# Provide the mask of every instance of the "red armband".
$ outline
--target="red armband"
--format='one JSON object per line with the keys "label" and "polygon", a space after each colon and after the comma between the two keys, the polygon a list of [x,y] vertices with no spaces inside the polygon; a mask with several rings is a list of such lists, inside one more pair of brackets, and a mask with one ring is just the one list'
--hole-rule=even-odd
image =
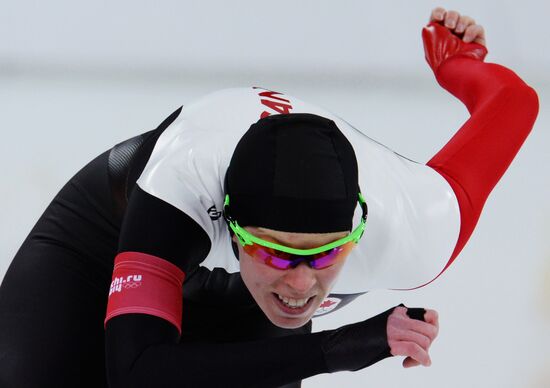
{"label": "red armband", "polygon": [[124,252],[116,255],[105,320],[105,326],[109,319],[122,314],[137,313],[152,315],[166,320],[174,325],[181,334],[182,307],[182,286],[185,274],[177,266],[163,259],[150,255],[138,252]]}

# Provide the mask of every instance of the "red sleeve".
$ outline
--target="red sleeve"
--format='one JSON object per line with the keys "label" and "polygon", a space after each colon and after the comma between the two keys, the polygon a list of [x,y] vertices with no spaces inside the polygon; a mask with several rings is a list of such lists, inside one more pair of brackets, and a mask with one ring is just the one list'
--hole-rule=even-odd
{"label": "red sleeve", "polygon": [[473,232],[487,197],[505,172],[530,132],[538,112],[538,100],[536,92],[523,82],[514,72],[500,65],[482,62],[487,52],[483,46],[476,44],[467,44],[438,24],[432,24],[424,29],[423,35],[426,58],[433,70],[439,84],[465,104],[471,116],[455,135],[427,164],[439,173],[447,180],[454,191],[459,203],[461,224],[458,242],[445,269],[449,266],[460,252]]}

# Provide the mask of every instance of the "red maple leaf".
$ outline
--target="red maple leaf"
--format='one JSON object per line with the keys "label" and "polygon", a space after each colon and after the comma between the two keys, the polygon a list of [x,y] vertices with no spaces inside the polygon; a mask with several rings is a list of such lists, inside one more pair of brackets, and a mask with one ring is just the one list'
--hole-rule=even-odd
{"label": "red maple leaf", "polygon": [[330,300],[326,300],[318,307],[322,308],[326,308],[330,307],[335,304],[337,303],[335,302]]}

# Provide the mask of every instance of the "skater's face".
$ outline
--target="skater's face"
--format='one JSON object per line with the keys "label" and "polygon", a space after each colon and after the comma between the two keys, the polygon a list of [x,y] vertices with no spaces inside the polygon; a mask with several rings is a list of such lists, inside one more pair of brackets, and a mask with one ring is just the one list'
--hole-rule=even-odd
{"label": "skater's face", "polygon": [[[346,260],[345,256],[330,267],[322,269],[312,269],[306,262],[302,262],[294,268],[283,270],[273,268],[247,254],[241,244],[237,244],[239,251],[240,271],[243,280],[256,302],[273,324],[283,328],[299,328],[308,322],[330,291],[336,280]],[[244,227],[247,231],[260,238],[290,247],[301,249],[315,248],[330,243],[346,236],[350,232],[324,233],[320,234],[306,233],[290,233],[255,227]],[[237,242],[235,235],[232,239]]]}

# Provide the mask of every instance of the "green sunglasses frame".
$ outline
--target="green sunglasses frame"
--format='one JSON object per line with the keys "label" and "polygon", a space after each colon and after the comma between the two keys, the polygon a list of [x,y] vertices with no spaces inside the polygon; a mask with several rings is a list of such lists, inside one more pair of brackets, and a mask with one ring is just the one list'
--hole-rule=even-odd
{"label": "green sunglasses frame", "polygon": [[228,211],[230,200],[226,194],[223,209],[224,217],[230,227],[237,237],[242,246],[256,244],[266,247],[278,250],[295,255],[305,256],[314,255],[334,248],[345,244],[351,241],[358,243],[365,231],[368,212],[368,208],[365,200],[361,193],[358,193],[358,200],[363,212],[360,223],[349,235],[343,238],[316,248],[306,249],[300,249],[289,247],[264,240],[253,235],[237,224],[237,221],[230,216]]}

